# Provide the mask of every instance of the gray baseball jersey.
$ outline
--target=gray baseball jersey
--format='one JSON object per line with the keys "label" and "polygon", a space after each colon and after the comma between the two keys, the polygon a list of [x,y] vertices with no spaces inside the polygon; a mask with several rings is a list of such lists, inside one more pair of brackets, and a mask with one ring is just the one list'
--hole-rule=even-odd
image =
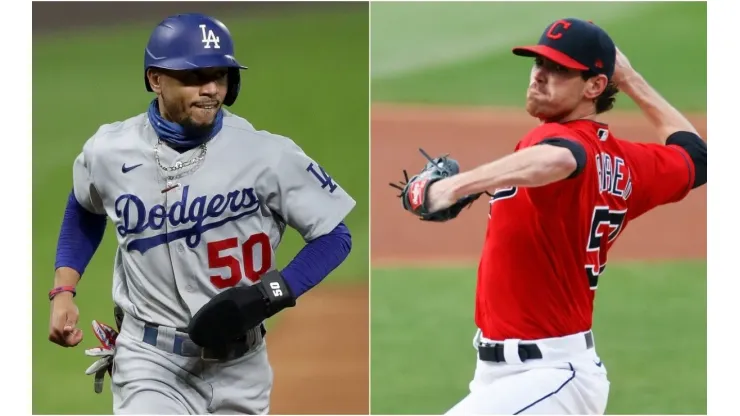
{"label": "gray baseball jersey", "polygon": [[287,225],[295,229],[308,241],[329,232],[343,220],[356,203],[318,163],[310,157],[291,139],[255,129],[247,120],[225,111],[221,132],[205,145],[181,154],[159,141],[145,113],[121,122],[104,125],[85,143],[82,152],[75,161],[73,171],[75,196],[82,206],[93,212],[105,214],[114,222],[118,244],[113,273],[113,300],[127,313],[141,320],[171,327],[186,327],[193,314],[213,296],[228,287],[253,284],[261,274],[275,268],[275,254]]}

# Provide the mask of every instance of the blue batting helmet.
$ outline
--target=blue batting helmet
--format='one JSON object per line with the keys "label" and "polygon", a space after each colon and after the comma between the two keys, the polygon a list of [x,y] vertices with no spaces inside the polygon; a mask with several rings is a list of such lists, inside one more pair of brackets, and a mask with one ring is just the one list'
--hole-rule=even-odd
{"label": "blue batting helmet", "polygon": [[225,105],[230,106],[234,103],[238,95],[240,87],[240,69],[247,69],[247,67],[240,65],[235,58],[233,41],[227,27],[220,21],[212,17],[197,13],[173,15],[162,21],[152,32],[145,50],[144,63],[144,78],[147,91],[152,91],[145,71],[152,67],[174,70],[190,70],[202,68],[224,67],[229,68],[228,77],[228,89],[224,101]]}

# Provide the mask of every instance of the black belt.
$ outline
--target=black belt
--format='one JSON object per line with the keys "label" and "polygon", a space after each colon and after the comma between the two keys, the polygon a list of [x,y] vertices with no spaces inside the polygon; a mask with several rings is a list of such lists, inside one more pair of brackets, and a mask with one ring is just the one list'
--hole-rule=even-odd
{"label": "black belt", "polygon": [[[478,348],[479,359],[482,361],[493,362],[505,362],[504,351],[504,343],[498,343],[494,344],[488,343],[479,343]],[[520,343],[518,346],[518,355],[522,362],[533,359],[543,359],[542,352],[536,344],[526,344]],[[593,348],[593,336],[591,331],[584,333],[587,349]]]}
{"label": "black belt", "polygon": [[[186,357],[199,357],[205,360],[221,361],[226,360],[232,360],[243,356],[261,343],[266,333],[265,327],[261,324],[259,327],[259,335],[257,336],[257,327],[250,331],[246,334],[221,348],[204,348],[197,345],[180,329],[174,335],[173,346],[172,350],[167,350],[167,352]],[[149,323],[145,323],[144,327],[143,342],[156,347],[159,333],[159,326]]]}

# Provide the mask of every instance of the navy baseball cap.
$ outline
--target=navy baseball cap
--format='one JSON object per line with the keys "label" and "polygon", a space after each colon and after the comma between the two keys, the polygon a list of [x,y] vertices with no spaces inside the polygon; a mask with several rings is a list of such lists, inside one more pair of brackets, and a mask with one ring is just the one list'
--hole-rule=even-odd
{"label": "navy baseball cap", "polygon": [[567,68],[603,74],[611,79],[614,71],[616,56],[616,48],[614,42],[604,30],[591,22],[573,18],[568,18],[555,21],[548,26],[541,36],[538,45],[517,47],[512,50],[515,55],[530,57],[541,56]]}

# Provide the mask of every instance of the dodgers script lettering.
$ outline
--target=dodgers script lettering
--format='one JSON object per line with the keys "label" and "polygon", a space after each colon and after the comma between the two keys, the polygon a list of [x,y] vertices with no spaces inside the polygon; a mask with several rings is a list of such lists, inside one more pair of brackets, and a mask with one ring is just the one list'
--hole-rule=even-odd
{"label": "dodgers script lettering", "polygon": [[[117,228],[117,232],[123,237],[130,235],[140,234],[146,230],[161,230],[167,222],[171,227],[193,224],[190,228],[177,230],[172,232],[131,240],[127,246],[128,251],[135,250],[144,253],[151,248],[180,239],[185,238],[189,247],[194,248],[200,243],[202,234],[211,229],[217,228],[229,222],[234,221],[258,211],[260,206],[259,199],[255,196],[253,188],[246,188],[230,192],[225,195],[215,194],[211,198],[201,195],[189,200],[189,186],[184,186],[181,199],[171,205],[168,212],[164,205],[158,204],[148,208],[138,196],[131,194],[124,194],[118,197],[115,202],[115,212],[119,219]],[[234,215],[221,217],[227,212]],[[216,221],[206,223],[209,218]]]}

